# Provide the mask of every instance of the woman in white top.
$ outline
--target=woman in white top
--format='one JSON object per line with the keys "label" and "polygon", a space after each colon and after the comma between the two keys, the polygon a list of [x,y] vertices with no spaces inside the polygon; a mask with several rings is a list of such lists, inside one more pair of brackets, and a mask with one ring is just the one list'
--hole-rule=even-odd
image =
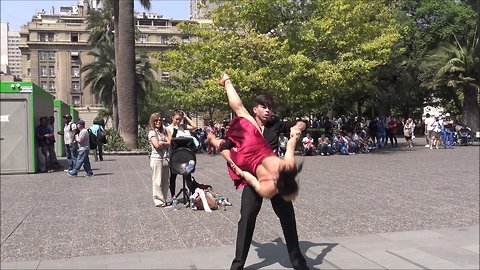
{"label": "woman in white top", "polygon": [[439,117],[435,116],[434,123],[433,121],[432,128],[430,144],[430,149],[433,149],[434,144],[437,150],[438,149],[440,140],[442,135],[442,128],[441,124],[439,120]]}
{"label": "woman in white top", "polygon": [[162,119],[158,113],[154,113],[150,116],[148,138],[152,149],[150,157],[150,166],[152,170],[153,200],[156,207],[163,207],[167,205],[167,201],[169,180],[169,161],[168,152],[170,144],[171,136],[170,132],[162,126]]}
{"label": "woman in white top", "polygon": [[405,123],[404,128],[404,134],[406,142],[406,147],[414,148],[413,147],[413,143],[412,138],[414,135],[414,131],[415,125],[412,118],[408,118]]}
{"label": "woman in white top", "polygon": [[[196,129],[197,127],[195,123],[181,110],[177,109],[172,114],[172,123],[166,129],[171,133],[171,138],[184,137],[191,137],[190,131]],[[175,196],[176,180],[177,174],[170,174],[170,187],[171,197]],[[189,189],[193,188],[191,184],[192,184],[191,175],[183,175],[184,178]],[[184,119],[186,120],[186,124],[184,123]],[[192,192],[194,191],[194,187],[191,191]]]}

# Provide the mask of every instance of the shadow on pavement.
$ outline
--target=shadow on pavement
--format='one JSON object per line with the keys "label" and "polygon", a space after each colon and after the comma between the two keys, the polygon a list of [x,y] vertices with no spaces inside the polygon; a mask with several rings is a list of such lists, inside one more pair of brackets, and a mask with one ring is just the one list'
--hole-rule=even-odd
{"label": "shadow on pavement", "polygon": [[[254,246],[258,256],[262,261],[248,266],[244,269],[260,269],[278,263],[283,267],[288,268],[292,267],[289,259],[286,245],[281,238],[278,238],[269,243],[262,244],[252,240],[252,245]],[[316,243],[308,241],[300,241],[299,243],[303,254],[304,254],[307,264],[311,268],[321,265],[325,257],[334,247],[338,245],[337,243]],[[317,246],[325,246],[320,254],[319,254],[314,258],[309,257],[306,253],[311,248]],[[313,254],[312,252],[309,254]]]}

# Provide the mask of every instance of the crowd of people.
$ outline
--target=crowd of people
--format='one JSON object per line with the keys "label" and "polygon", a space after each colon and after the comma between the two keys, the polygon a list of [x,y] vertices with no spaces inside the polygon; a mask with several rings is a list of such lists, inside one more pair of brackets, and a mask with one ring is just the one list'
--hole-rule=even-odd
{"label": "crowd of people", "polygon": [[64,120],[64,125],[63,130],[59,130],[57,134],[63,137],[65,153],[68,161],[68,168],[64,168],[57,159],[57,154],[55,150],[55,127],[54,129],[55,119],[53,115],[49,117],[45,116],[39,118],[40,124],[36,127],[35,136],[37,144],[38,170],[41,173],[49,173],[61,170],[65,171],[70,176],[77,176],[79,170],[83,166],[85,170],[85,176],[89,177],[93,175],[88,155],[91,149],[93,152],[95,161],[102,161],[103,157],[102,146],[106,141],[105,123],[103,119],[95,120],[90,128],[86,129],[84,120],[80,120],[76,123],[72,122],[72,116],[67,114],[63,116]]}
{"label": "crowd of people", "polygon": [[[368,153],[387,146],[394,147],[399,147],[398,138],[403,135],[405,141],[405,147],[410,148],[414,147],[413,141],[416,135],[422,134],[425,135],[426,141],[425,147],[432,149],[442,147],[450,149],[462,139],[462,131],[470,131],[469,128],[458,123],[449,113],[432,115],[431,116],[428,112],[423,120],[419,119],[415,120],[411,117],[404,119],[400,117],[391,116],[377,117],[371,119],[362,117],[347,116],[343,115],[336,119],[330,120],[328,116],[310,121],[310,126],[322,130],[322,133],[315,139],[309,131],[302,139],[302,144],[300,148],[301,155],[331,155],[335,154],[348,155],[363,153]],[[284,151],[281,146],[278,150],[280,153]]]}

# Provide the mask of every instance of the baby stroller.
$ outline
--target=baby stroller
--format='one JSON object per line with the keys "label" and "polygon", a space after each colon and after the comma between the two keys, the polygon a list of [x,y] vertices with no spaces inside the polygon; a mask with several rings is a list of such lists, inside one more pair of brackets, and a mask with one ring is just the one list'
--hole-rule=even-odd
{"label": "baby stroller", "polygon": [[458,146],[466,146],[471,145],[473,140],[472,133],[471,129],[469,127],[465,126],[458,125],[454,128],[456,129],[455,136],[455,144]]}

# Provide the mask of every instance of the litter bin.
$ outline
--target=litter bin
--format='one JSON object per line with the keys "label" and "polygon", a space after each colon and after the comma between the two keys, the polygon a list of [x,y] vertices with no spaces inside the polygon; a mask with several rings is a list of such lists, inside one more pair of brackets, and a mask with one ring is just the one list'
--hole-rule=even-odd
{"label": "litter bin", "polygon": [[58,134],[58,131],[63,131],[63,130],[65,123],[65,119],[62,117],[65,115],[70,114],[70,106],[66,104],[63,101],[56,99],[53,102],[54,110],[55,126],[54,124],[55,146],[55,150],[56,154],[58,157],[62,157],[66,156],[65,152],[64,137]]}
{"label": "litter bin", "polygon": [[0,174],[15,173],[35,173],[37,170],[37,150],[35,136],[35,129],[39,122],[40,117],[53,115],[53,96],[36,85],[31,82],[0,82],[0,92],[1,130],[0,128],[1,138],[0,142],[1,146],[1,161]]}

